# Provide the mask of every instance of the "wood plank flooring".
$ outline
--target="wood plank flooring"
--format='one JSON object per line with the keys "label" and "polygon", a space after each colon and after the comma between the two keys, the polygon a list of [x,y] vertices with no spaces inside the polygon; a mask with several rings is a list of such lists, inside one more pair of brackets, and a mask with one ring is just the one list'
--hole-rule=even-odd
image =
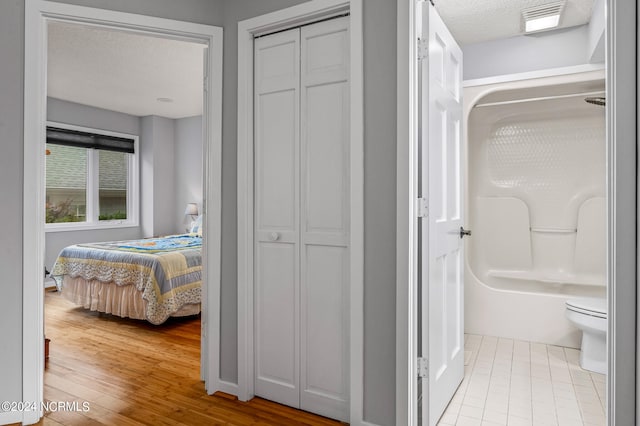
{"label": "wood plank flooring", "polygon": [[88,311],[77,307],[60,296],[59,292],[45,292],[45,334],[51,339],[49,360],[46,365],[44,396],[46,401],[78,402],[80,406],[86,401],[90,408],[87,412],[49,411],[39,425],[284,425],[338,425],[342,423],[257,398],[245,404],[226,394],[207,395],[199,376],[200,360],[200,318],[171,319],[163,325],[155,326],[143,321],[129,320]]}

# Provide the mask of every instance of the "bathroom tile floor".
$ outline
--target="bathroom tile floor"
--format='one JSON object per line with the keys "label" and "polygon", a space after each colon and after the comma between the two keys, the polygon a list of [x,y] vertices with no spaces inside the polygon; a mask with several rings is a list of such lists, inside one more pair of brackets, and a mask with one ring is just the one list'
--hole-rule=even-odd
{"label": "bathroom tile floor", "polygon": [[442,426],[492,426],[496,425],[519,426],[601,426],[605,426],[605,375],[594,373],[581,369],[579,365],[579,350],[517,340],[475,335],[465,335],[465,377],[438,424]]}

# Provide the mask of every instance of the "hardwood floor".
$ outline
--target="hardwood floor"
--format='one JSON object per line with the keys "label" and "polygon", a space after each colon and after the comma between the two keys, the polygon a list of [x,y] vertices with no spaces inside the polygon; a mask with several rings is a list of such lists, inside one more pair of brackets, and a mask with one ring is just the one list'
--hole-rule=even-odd
{"label": "hardwood floor", "polygon": [[[208,396],[199,377],[200,359],[200,318],[171,319],[159,327],[143,321],[129,320],[84,310],[63,299],[58,292],[45,292],[45,334],[51,339],[49,360],[46,365],[44,395],[45,401],[64,402],[77,401],[80,410],[76,412],[53,410],[46,413],[40,425],[258,425],[338,425],[342,423],[257,398],[247,403],[239,402],[233,397],[220,393]],[[84,402],[88,402],[89,410],[82,412]]]}

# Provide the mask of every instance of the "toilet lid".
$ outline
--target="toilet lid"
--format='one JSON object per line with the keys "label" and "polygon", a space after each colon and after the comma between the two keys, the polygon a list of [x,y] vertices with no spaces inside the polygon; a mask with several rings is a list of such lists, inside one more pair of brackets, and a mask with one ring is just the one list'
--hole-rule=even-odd
{"label": "toilet lid", "polygon": [[578,299],[572,299],[567,301],[566,304],[568,309],[577,312],[601,318],[607,318],[607,300],[604,298],[582,298]]}

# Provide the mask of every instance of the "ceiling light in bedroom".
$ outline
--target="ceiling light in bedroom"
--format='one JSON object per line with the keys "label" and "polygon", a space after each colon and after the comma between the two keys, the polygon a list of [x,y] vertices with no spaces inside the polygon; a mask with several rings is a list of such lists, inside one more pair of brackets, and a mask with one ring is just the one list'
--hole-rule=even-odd
{"label": "ceiling light in bedroom", "polygon": [[156,99],[158,102],[167,103],[172,103],[173,101],[173,99],[165,97],[160,97]]}
{"label": "ceiling light in bedroom", "polygon": [[555,28],[559,25],[562,12],[565,5],[565,1],[560,1],[545,4],[525,9],[522,12],[524,31],[527,34]]}

